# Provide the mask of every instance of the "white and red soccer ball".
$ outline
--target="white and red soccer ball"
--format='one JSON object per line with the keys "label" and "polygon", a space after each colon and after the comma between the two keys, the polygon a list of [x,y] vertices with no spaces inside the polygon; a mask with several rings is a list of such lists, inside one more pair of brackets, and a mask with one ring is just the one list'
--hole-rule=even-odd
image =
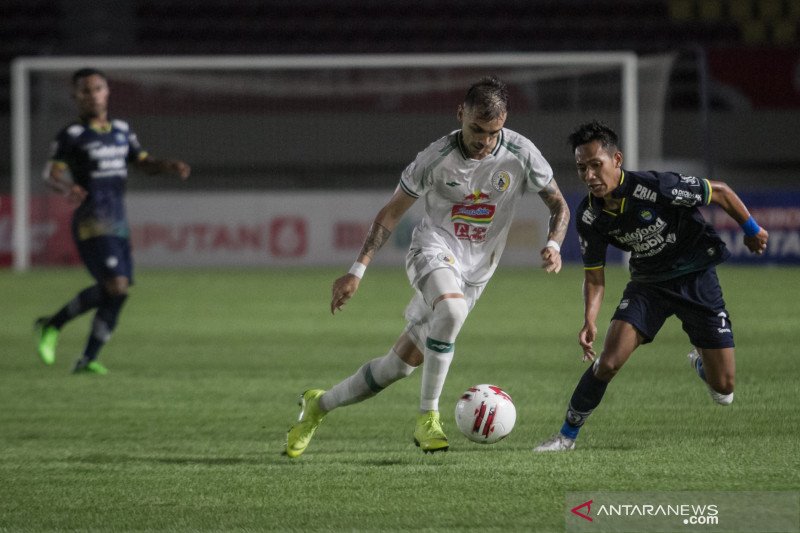
{"label": "white and red soccer ball", "polygon": [[457,425],[463,434],[469,439],[478,443],[489,444],[494,443],[506,437],[513,429],[516,419],[516,410],[511,396],[496,385],[480,384],[466,390],[456,404],[455,415]]}

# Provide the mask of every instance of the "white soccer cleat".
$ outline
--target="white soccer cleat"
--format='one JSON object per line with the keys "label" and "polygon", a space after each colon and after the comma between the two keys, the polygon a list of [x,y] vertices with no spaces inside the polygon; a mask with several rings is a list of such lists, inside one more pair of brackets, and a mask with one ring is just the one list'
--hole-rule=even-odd
{"label": "white soccer cleat", "polygon": [[698,365],[698,361],[702,361],[701,357],[698,351],[694,347],[687,355],[690,365],[695,372],[699,374]]}
{"label": "white soccer cleat", "polygon": [[552,452],[569,451],[575,449],[575,440],[558,433],[545,441],[533,449],[534,452]]}
{"label": "white soccer cleat", "polygon": [[727,394],[723,394],[716,391],[705,381],[700,373],[699,366],[702,362],[701,356],[697,350],[694,347],[687,355],[691,367],[705,383],[707,387],[712,400],[719,405],[726,406],[730,405],[733,401],[734,393]]}

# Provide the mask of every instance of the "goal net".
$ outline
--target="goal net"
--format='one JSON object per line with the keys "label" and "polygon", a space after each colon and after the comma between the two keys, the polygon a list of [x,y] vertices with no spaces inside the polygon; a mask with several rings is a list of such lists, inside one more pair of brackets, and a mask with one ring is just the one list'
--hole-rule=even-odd
{"label": "goal net", "polygon": [[[400,172],[426,144],[458,127],[455,111],[469,85],[484,75],[497,75],[510,86],[510,113],[506,126],[530,137],[551,163],[563,190],[577,189],[574,166],[565,138],[578,123],[595,118],[606,121],[620,132],[628,168],[637,167],[639,157],[658,158],[660,125],[670,58],[646,66],[657,76],[639,74],[645,63],[631,53],[513,53],[489,54],[228,57],[124,57],[21,58],[12,65],[12,235],[10,249],[0,250],[0,261],[23,271],[31,266],[75,263],[76,255],[68,232],[71,208],[64,199],[48,193],[41,177],[55,133],[76,117],[69,79],[75,69],[91,66],[106,71],[111,89],[109,115],[129,122],[145,149],[156,157],[182,158],[192,165],[194,173],[186,185],[171,177],[129,173],[128,201],[137,261],[144,265],[321,264],[352,260],[352,247],[360,247],[364,227],[398,182]],[[640,144],[650,152],[640,154]]]}

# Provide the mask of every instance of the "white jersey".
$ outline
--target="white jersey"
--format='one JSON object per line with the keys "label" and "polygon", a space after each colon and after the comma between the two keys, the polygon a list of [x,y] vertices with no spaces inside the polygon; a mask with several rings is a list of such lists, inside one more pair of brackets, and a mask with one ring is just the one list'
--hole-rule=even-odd
{"label": "white jersey", "polygon": [[[400,186],[405,193],[425,200],[425,215],[413,232],[409,260],[414,256],[429,255],[425,252],[440,250],[439,257],[458,271],[465,282],[472,285],[485,284],[493,274],[504,248],[518,201],[526,191],[538,192],[553,179],[552,168],[531,141],[514,131],[502,128],[494,152],[480,160],[470,159],[462,147],[460,129],[437,140],[417,155],[416,159],[401,173]],[[415,273],[408,272],[413,284],[427,272],[417,267]]]}

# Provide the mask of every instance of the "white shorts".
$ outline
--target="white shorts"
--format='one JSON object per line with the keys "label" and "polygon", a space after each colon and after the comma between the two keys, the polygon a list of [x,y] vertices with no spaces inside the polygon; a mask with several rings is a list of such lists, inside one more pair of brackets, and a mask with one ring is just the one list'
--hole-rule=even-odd
{"label": "white shorts", "polygon": [[412,250],[408,253],[406,264],[408,277],[415,290],[415,294],[406,308],[404,315],[407,322],[404,332],[415,344],[420,351],[424,352],[430,326],[430,319],[433,311],[432,302],[426,302],[423,292],[424,284],[428,275],[435,270],[447,268],[453,274],[454,282],[464,296],[470,312],[484,290],[486,284],[478,285],[467,284],[462,278],[457,262],[452,254],[441,249],[425,248],[421,250]]}
{"label": "white shorts", "polygon": [[442,268],[447,268],[453,271],[458,280],[462,279],[461,267],[459,262],[453,253],[446,248],[442,247],[425,247],[421,248],[411,248],[406,257],[406,271],[409,281],[413,287],[420,290],[419,284],[422,279],[434,270]]}

